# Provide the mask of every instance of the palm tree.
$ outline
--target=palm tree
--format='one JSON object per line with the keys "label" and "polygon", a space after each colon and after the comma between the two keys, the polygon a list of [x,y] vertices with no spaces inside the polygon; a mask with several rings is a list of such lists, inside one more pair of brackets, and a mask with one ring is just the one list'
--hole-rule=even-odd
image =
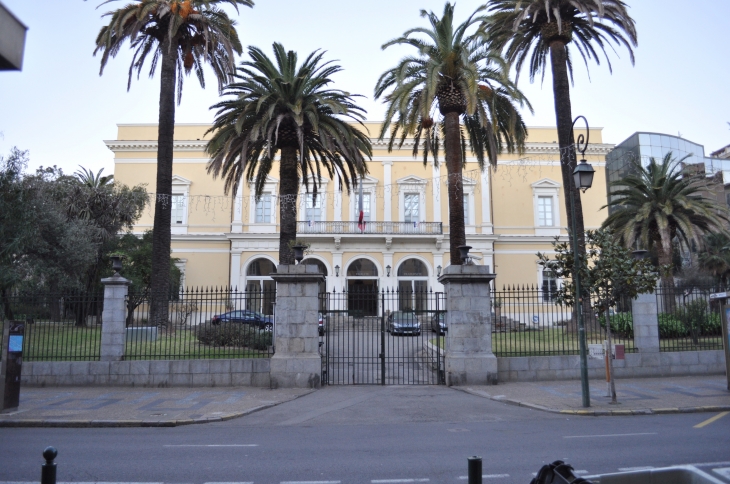
{"label": "palm tree", "polygon": [[726,287],[730,278],[730,239],[726,233],[711,233],[705,235],[702,250],[699,255],[698,260],[700,267],[709,272],[714,278],[716,283],[719,283],[722,287]]}
{"label": "palm tree", "polygon": [[[173,145],[175,114],[175,95],[177,89],[177,102],[180,103],[183,85],[183,73],[194,72],[202,87],[205,87],[203,65],[207,63],[212,66],[220,91],[234,69],[234,52],[241,54],[242,49],[233,21],[218,5],[229,4],[238,10],[238,5],[253,6],[253,0],[134,0],[127,5],[104,15],[110,17],[109,24],[101,28],[96,40],[95,54],[101,52],[100,76],[110,57],[115,57],[127,39],[135,52],[129,70],[127,90],[129,90],[134,70],[140,76],[146,59],[151,56],[149,75],[153,76],[159,63],[161,72],[160,83],[156,193],[153,236],[153,263],[151,292],[160,298],[159,304],[153,303],[151,318],[159,324],[166,324],[168,311],[167,296],[169,289],[169,258],[171,243],[171,212]],[[116,0],[106,0],[103,5]]]}
{"label": "palm tree", "polygon": [[[725,223],[730,223],[730,215],[725,207],[706,195],[706,182],[703,174],[694,174],[682,168],[682,162],[686,157],[676,160],[669,151],[659,163],[652,157],[645,168],[637,161],[632,162],[634,172],[610,185],[617,188],[611,201],[604,207],[615,209],[604,222],[603,227],[611,227],[627,246],[633,245],[637,240],[646,247],[656,249],[660,266],[668,266],[672,264],[673,246],[672,241],[676,238],[686,247],[690,247],[692,242],[699,243],[702,235],[713,232],[726,233]],[[668,270],[662,278],[664,287],[674,287],[673,277]]]}
{"label": "palm tree", "polygon": [[611,42],[626,46],[633,65],[634,61],[632,46],[638,45],[634,21],[628,14],[627,6],[622,0],[489,0],[487,5],[490,15],[487,28],[490,40],[502,50],[505,58],[516,67],[518,78],[524,63],[528,60],[530,80],[547,71],[548,53],[552,77],[556,119],[561,157],[561,165],[567,215],[569,221],[573,215],[569,201],[571,196],[575,196],[576,225],[579,251],[585,255],[584,221],[580,194],[575,188],[572,173],[576,165],[572,124],[573,117],[571,107],[569,77],[572,82],[572,52],[578,51],[587,68],[589,59],[600,65],[599,49],[603,54],[611,72],[611,63],[606,51],[607,45],[613,49]]}
{"label": "palm tree", "polygon": [[102,167],[95,175],[92,170],[79,166],[80,169],[75,172],[74,174],[81,183],[82,185],[93,189],[98,188],[112,184],[114,179],[114,175],[101,176],[101,173],[105,170]]}
{"label": "palm tree", "polygon": [[224,192],[236,194],[242,176],[253,185],[256,197],[260,197],[276,156],[280,152],[279,175],[280,182],[279,197],[280,231],[279,264],[294,264],[294,255],[291,245],[296,239],[296,210],[300,179],[309,193],[309,174],[313,175],[312,195],[316,197],[322,169],[341,187],[346,187],[349,193],[352,183],[368,172],[364,157],[371,158],[372,148],[363,123],[365,111],[355,103],[356,95],[327,87],[332,83],[331,76],[342,69],[331,61],[323,62],[324,51],[313,51],[300,65],[295,51],[286,51],[282,44],[273,43],[275,63],[260,49],[252,46],[248,48],[249,60],[242,62],[235,75],[236,81],[227,86],[224,93],[229,98],[213,106],[217,111],[214,124],[209,131],[213,135],[206,148],[212,159],[208,165],[208,172],[225,179]]}
{"label": "palm tree", "polygon": [[379,136],[381,140],[390,132],[389,151],[397,143],[401,148],[407,136],[412,135],[415,141],[413,154],[417,157],[422,140],[424,145],[423,160],[426,165],[430,153],[437,164],[441,136],[443,140],[448,176],[450,261],[453,266],[462,264],[458,247],[466,244],[464,224],[462,171],[465,164],[467,138],[472,153],[476,155],[480,168],[485,169],[485,159],[496,166],[497,154],[505,148],[510,152],[523,150],[526,136],[526,127],[513,102],[532,109],[525,97],[507,77],[508,69],[501,57],[485,43],[485,33],[481,28],[469,29],[486,21],[485,17],[477,15],[485,9],[481,6],[461,24],[454,26],[454,5],[446,2],[441,19],[432,12],[421,10],[421,16],[428,19],[431,28],[420,27],[408,30],[403,35],[384,44],[383,49],[396,45],[408,45],[417,48],[417,55],[404,57],[396,66],[381,75],[375,89],[375,99],[383,97],[387,108],[385,119]]}

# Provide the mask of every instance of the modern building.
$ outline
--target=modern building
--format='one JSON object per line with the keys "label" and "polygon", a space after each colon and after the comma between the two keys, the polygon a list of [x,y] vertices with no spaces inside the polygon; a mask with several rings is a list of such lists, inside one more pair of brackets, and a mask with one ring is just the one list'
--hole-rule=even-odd
{"label": "modern building", "polygon": [[0,70],[21,70],[22,68],[25,40],[27,27],[16,17],[0,1]]}
{"label": "modern building", "polygon": [[[369,290],[391,288],[441,291],[437,278],[449,261],[448,199],[445,168],[412,156],[413,141],[407,140],[404,147],[388,153],[387,142],[374,139],[380,124],[366,123],[374,148],[368,175],[362,180],[365,231],[358,229],[357,191],[344,193],[333,179],[321,178],[317,198],[302,191],[298,205],[298,237],[311,244],[305,259],[318,265],[326,276],[325,290]],[[205,153],[207,125],[179,124],[175,130],[173,177],[172,246],[188,286],[232,286],[254,290],[273,288],[272,272],[278,262],[278,166],[274,166],[261,198],[256,201],[247,182],[241,182],[236,197],[224,194],[223,182],[206,173],[208,158]],[[565,208],[556,129],[531,127],[526,152],[521,155],[500,155],[497,170],[480,171],[475,158],[468,158],[465,170],[464,201],[467,241],[476,264],[488,265],[497,275],[496,286],[511,285],[555,286],[556,281],[550,273],[543,273],[537,262],[536,252],[551,252],[554,237],[567,238]],[[115,180],[131,186],[143,183],[154,191],[156,170],[157,124],[119,124],[117,139],[104,142],[115,154]],[[591,143],[586,154],[596,171],[593,188],[582,196],[587,229],[599,227],[606,214],[599,209],[605,204],[605,156],[613,146],[601,142],[601,128],[590,130]],[[134,229],[137,234],[152,228],[154,207],[149,207]]]}

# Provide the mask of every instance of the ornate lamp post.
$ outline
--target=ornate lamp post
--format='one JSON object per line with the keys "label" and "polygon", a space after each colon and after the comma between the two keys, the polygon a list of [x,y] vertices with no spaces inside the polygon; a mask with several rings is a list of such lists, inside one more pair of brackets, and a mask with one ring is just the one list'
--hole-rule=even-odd
{"label": "ornate lamp post", "polygon": [[[578,239],[577,235],[575,209],[575,191],[571,191],[571,219],[573,246],[576,313],[579,327],[579,344],[581,375],[582,401],[583,407],[590,407],[590,395],[587,366],[587,349],[585,327],[582,315],[582,301],[580,281]],[[582,153],[580,162],[573,171],[575,189],[585,191],[591,187],[595,171],[591,165],[586,162],[585,155],[589,138],[589,126],[587,120],[584,116],[579,116],[574,119],[572,129],[577,121],[582,118],[586,125],[586,137],[581,134],[576,138],[576,148]]]}

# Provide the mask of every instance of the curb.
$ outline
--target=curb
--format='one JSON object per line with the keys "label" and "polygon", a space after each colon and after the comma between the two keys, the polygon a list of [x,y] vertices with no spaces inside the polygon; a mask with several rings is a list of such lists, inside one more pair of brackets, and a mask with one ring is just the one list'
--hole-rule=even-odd
{"label": "curb", "polygon": [[558,409],[532,403],[515,400],[504,397],[492,396],[486,393],[466,387],[450,387],[452,388],[476,396],[507,404],[555,414],[582,416],[623,416],[646,415],[678,414],[683,413],[717,412],[730,411],[730,405],[658,408],[638,409],[604,410],[588,410]]}
{"label": "curb", "polygon": [[313,393],[315,389],[311,390],[286,401],[262,405],[242,411],[214,417],[206,417],[194,419],[166,420],[73,420],[51,419],[26,419],[20,420],[0,419],[0,428],[119,428],[142,427],[176,427],[180,426],[211,423],[225,421],[241,417],[285,403],[289,402]]}

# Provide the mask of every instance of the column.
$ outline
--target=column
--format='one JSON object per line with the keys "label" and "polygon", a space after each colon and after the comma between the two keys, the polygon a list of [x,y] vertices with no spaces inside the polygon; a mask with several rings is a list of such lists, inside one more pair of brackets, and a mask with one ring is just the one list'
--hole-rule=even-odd
{"label": "column", "polygon": [[334,197],[334,222],[338,222],[342,221],[342,192],[336,187]]}
{"label": "column", "polygon": [[481,197],[482,219],[482,234],[493,234],[493,223],[491,217],[491,198],[490,175],[490,168],[486,168],[481,175]]}
{"label": "column", "polygon": [[124,356],[126,329],[126,298],[130,281],[116,274],[112,277],[100,280],[104,286],[104,302],[102,316],[102,327],[100,357],[100,361],[122,361]]}
{"label": "column", "polygon": [[242,223],[243,200],[243,183],[239,181],[239,184],[236,196],[234,202],[233,220],[231,226],[231,233],[242,233],[243,221]]}
{"label": "column", "polygon": [[275,353],[271,360],[270,372],[271,388],[319,388],[321,384],[321,358],[318,351],[319,336],[318,331],[319,283],[325,280],[324,275],[318,272],[318,267],[313,265],[278,265],[276,274],[271,275],[277,285],[275,332]]}
{"label": "column", "polygon": [[440,167],[433,163],[432,166],[432,189],[433,211],[433,222],[441,222],[441,193],[442,183],[440,179]]}
{"label": "column", "polygon": [[384,183],[383,196],[383,205],[384,213],[383,222],[392,222],[392,198],[394,191],[392,185],[392,168],[393,162],[388,160],[382,162],[384,168],[383,185]]}
{"label": "column", "polygon": [[660,352],[658,326],[658,312],[656,294],[652,292],[645,294],[640,294],[637,299],[632,301],[632,315],[634,334],[634,343],[640,353],[656,353]]}
{"label": "column", "polygon": [[232,249],[231,256],[230,276],[230,280],[229,284],[231,288],[236,288],[240,291],[244,291],[246,288],[240,287],[241,281],[240,279],[241,275],[241,263],[242,251],[239,249]]}
{"label": "column", "polygon": [[492,352],[491,311],[491,303],[490,282],[494,280],[495,274],[490,273],[485,266],[473,265],[452,265],[443,269],[439,282],[445,285],[446,298],[445,305],[448,330],[446,334],[445,360],[446,382],[448,386],[480,385],[496,384],[498,379],[498,368],[497,359]]}
{"label": "column", "polygon": [[329,291],[335,291],[335,290],[339,292],[343,291],[345,278],[344,275],[344,270],[342,258],[342,251],[337,250],[332,253],[333,257],[333,270],[335,270],[335,266],[339,266],[339,276],[333,273],[331,278],[332,282],[332,287],[328,288]]}

